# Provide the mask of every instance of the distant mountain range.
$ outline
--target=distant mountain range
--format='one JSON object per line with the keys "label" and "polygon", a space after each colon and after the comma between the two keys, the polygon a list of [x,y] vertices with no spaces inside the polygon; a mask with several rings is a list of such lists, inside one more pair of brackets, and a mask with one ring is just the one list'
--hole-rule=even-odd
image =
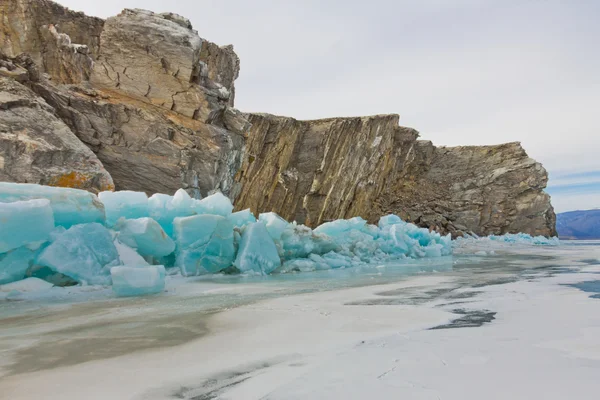
{"label": "distant mountain range", "polygon": [[565,239],[600,239],[600,209],[592,209],[594,210],[580,211],[574,211],[557,214],[557,225],[556,227],[560,238]]}

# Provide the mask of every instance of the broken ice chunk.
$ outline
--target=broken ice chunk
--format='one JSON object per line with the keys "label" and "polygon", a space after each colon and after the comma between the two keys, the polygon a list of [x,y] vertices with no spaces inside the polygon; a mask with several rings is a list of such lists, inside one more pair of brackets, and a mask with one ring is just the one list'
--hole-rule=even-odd
{"label": "broken ice chunk", "polygon": [[385,228],[387,226],[398,224],[404,224],[407,222],[404,222],[401,218],[394,214],[390,214],[380,218],[378,225],[381,229]]}
{"label": "broken ice chunk", "polygon": [[341,219],[325,223],[315,228],[314,232],[317,233],[325,234],[331,237],[337,238],[338,237],[342,237],[352,230],[363,230],[366,226],[366,222],[363,218],[359,217],[355,217],[350,219],[345,220]]}
{"label": "broken ice chunk", "polygon": [[282,255],[285,260],[308,257],[311,254],[324,254],[331,251],[339,250],[340,246],[330,237],[326,235],[313,232],[311,229],[303,225],[289,224],[281,236]]}
{"label": "broken ice chunk", "polygon": [[118,241],[118,239],[113,242],[116,248],[122,265],[133,266],[146,266],[150,264],[132,248]]}
{"label": "broken ice chunk", "polygon": [[281,268],[277,269],[277,272],[283,273],[299,271],[297,272],[308,272],[317,270],[317,264],[313,261],[309,259],[295,259],[284,262]]}
{"label": "broken ice chunk", "polygon": [[266,213],[261,213],[258,220],[264,223],[270,236],[277,241],[281,239],[282,234],[289,224],[289,223],[274,212],[270,212]]}
{"label": "broken ice chunk", "polygon": [[227,218],[231,221],[234,227],[242,227],[252,222],[256,222],[256,218],[249,208],[244,210],[239,211],[229,215]]}
{"label": "broken ice chunk", "polygon": [[122,217],[129,219],[133,219],[145,217],[149,216],[148,201],[147,195],[143,192],[127,191],[119,191],[115,192],[107,191],[100,192],[98,196],[104,205],[106,214],[106,224],[110,227],[114,226],[118,219]]}
{"label": "broken ice chunk", "polygon": [[50,201],[46,199],[35,199],[37,200],[19,201],[8,203],[0,203],[0,254],[22,246],[27,244],[40,243],[46,241],[49,237],[50,233],[54,228],[54,219],[53,212],[50,206]]}
{"label": "broken ice chunk", "polygon": [[111,267],[110,272],[113,284],[112,286],[113,292],[118,296],[122,297],[139,296],[160,293],[164,291],[165,285],[165,267],[161,265],[159,266],[133,267],[127,266]]}
{"label": "broken ice chunk", "polygon": [[119,264],[119,258],[110,233],[105,227],[97,223],[74,225],[57,238],[54,242],[44,249],[37,258],[36,263],[68,276],[79,282],[85,282],[91,284],[108,284],[110,280],[108,267]]}
{"label": "broken ice chunk", "polygon": [[26,275],[26,271],[32,264],[38,251],[29,249],[25,246],[21,247],[0,255],[0,284],[4,284],[23,279]]}
{"label": "broken ice chunk", "polygon": [[191,216],[198,213],[194,209],[194,201],[184,189],[179,189],[174,196],[171,196],[163,194],[154,194],[148,199],[149,215],[151,217],[159,223],[168,236],[173,237],[173,219],[177,217],[182,217]]}
{"label": "broken ice chunk", "polygon": [[84,190],[44,186],[35,184],[23,184],[0,182],[0,203],[7,203],[35,199],[48,199],[54,215],[54,222],[56,226],[61,226],[68,228],[73,225],[78,224],[96,222],[101,223],[105,223],[105,213],[103,204],[99,201],[97,196]]}
{"label": "broken ice chunk", "polygon": [[232,265],[233,260],[235,256],[233,230],[233,225],[226,217],[215,215],[198,215],[189,217],[179,217],[174,219],[174,235],[177,245],[177,256],[176,263],[184,276],[196,275],[206,273],[216,273]]}
{"label": "broken ice chunk", "polygon": [[233,206],[229,198],[224,195],[220,192],[217,192],[201,200],[194,200],[193,207],[194,211],[198,214],[205,214],[220,215],[226,217],[232,213]]}
{"label": "broken ice chunk", "polygon": [[173,208],[180,210],[191,210],[194,201],[187,192],[186,190],[182,189],[178,189],[174,195],[172,199],[172,204]]}
{"label": "broken ice chunk", "polygon": [[282,265],[277,248],[264,223],[260,221],[246,225],[243,233],[234,265],[242,272],[254,272],[262,274],[268,274]]}
{"label": "broken ice chunk", "polygon": [[163,257],[172,253],[175,249],[175,244],[171,238],[167,235],[159,224],[151,218],[145,217],[146,218],[119,220],[115,227],[119,232],[119,240],[123,243],[137,250],[140,255],[145,256]]}
{"label": "broken ice chunk", "polygon": [[172,206],[172,196],[158,193],[153,195],[148,199],[149,215],[150,217],[159,223],[167,235],[172,236],[172,222],[175,217],[177,217],[175,210]]}
{"label": "broken ice chunk", "polygon": [[322,256],[323,260],[333,269],[339,268],[348,267],[352,266],[352,259],[349,257],[333,252],[329,252]]}

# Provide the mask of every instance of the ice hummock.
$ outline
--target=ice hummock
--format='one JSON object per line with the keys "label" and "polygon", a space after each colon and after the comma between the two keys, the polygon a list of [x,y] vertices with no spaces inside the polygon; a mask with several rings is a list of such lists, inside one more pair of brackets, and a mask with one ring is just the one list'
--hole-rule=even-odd
{"label": "ice hummock", "polygon": [[179,269],[184,276],[238,271],[243,274],[264,274],[298,272],[376,265],[405,259],[449,256],[466,241],[484,243],[556,245],[559,240],[520,234],[461,239],[453,243],[450,238],[406,222],[396,215],[383,215],[375,226],[360,217],[330,221],[314,229],[285,220],[274,212],[262,213],[257,219],[249,209],[233,213],[232,202],[221,193],[215,193],[201,200],[194,199],[182,188],[173,195],[157,194],[150,197],[140,192],[101,192],[100,197],[104,204],[94,195],[80,190],[46,187],[38,185],[0,184],[0,213],[4,221],[0,233],[0,283],[19,281],[29,276],[40,277],[58,285],[75,283],[97,285],[112,285],[117,295],[138,295],[160,292],[165,280],[160,268],[170,268],[170,274]]}

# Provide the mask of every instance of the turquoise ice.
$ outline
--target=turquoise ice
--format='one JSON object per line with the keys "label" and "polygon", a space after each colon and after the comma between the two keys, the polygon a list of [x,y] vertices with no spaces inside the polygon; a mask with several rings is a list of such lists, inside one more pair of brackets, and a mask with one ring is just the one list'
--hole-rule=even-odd
{"label": "turquoise ice", "polygon": [[560,244],[559,238],[555,237],[551,238],[547,238],[543,236],[533,236],[529,234],[521,233],[516,234],[505,234],[500,236],[494,235],[490,235],[489,238],[491,240],[498,241],[502,241],[508,243],[530,244],[539,245],[546,245],[555,246]]}
{"label": "turquoise ice", "polygon": [[197,214],[207,214],[218,215],[226,217],[232,213],[233,207],[231,200],[220,192],[217,192],[201,200],[194,200],[192,207]]}
{"label": "turquoise ice", "polygon": [[112,280],[112,288],[114,293],[120,297],[125,297],[147,295],[160,293],[164,291],[165,285],[165,269],[163,265],[157,266],[136,267],[124,266],[119,266],[110,268],[110,273]]}
{"label": "turquoise ice", "polygon": [[281,266],[281,260],[277,248],[264,223],[260,221],[246,226],[242,234],[241,240],[236,258],[234,264],[243,273],[251,272],[265,275],[270,273]]}
{"label": "turquoise ice", "polygon": [[46,199],[50,201],[50,206],[53,211],[55,225],[67,228],[76,224],[96,222],[101,223],[105,223],[105,214],[104,207],[96,195],[83,190],[45,186],[34,184],[24,184],[0,182],[0,203],[8,203],[36,199]]}
{"label": "turquoise ice", "polygon": [[127,245],[132,248],[136,249],[139,254],[145,257],[147,256],[160,257],[166,256],[172,253],[175,249],[175,242],[165,233],[163,229],[156,221],[151,218],[145,217],[146,218],[119,220],[114,228],[119,231],[118,237],[120,242]]}
{"label": "turquoise ice", "polygon": [[289,223],[274,212],[269,212],[267,213],[261,213],[259,216],[259,221],[263,222],[265,225],[269,234],[274,240],[279,241],[285,229],[288,227]]}
{"label": "turquoise ice", "polygon": [[149,216],[148,201],[148,197],[144,192],[126,191],[121,191],[113,192],[109,191],[99,192],[98,197],[104,205],[106,216],[106,225],[110,227],[114,226],[118,219],[122,217],[128,219],[135,219]]}
{"label": "turquoise ice", "polygon": [[75,225],[64,232],[52,243],[41,252],[37,258],[36,264],[47,267],[70,277],[79,282],[104,285],[110,283],[109,267],[120,264],[120,261],[111,234],[104,226],[97,223]]}
{"label": "turquoise ice", "polygon": [[324,254],[333,251],[340,251],[343,247],[328,235],[316,233],[311,229],[303,225],[298,225],[294,223],[288,225],[281,235],[280,241],[281,249],[281,255],[284,260],[289,260],[308,257],[311,254]]}
{"label": "turquoise ice", "polygon": [[194,208],[195,200],[191,198],[187,192],[183,189],[179,189],[174,196],[163,194],[153,194],[148,200],[149,216],[159,223],[167,235],[173,238],[173,222],[174,218],[179,217],[191,216],[197,214],[197,212]]}
{"label": "turquoise ice", "polygon": [[331,237],[337,238],[342,237],[351,231],[356,230],[360,231],[364,229],[367,225],[367,221],[360,217],[356,217],[349,219],[343,219],[337,220],[330,222],[325,223],[314,229],[315,233],[325,234]]}
{"label": "turquoise ice", "polygon": [[46,199],[34,199],[36,200],[19,201],[8,203],[0,203],[0,254],[4,253],[22,246],[40,244],[49,239],[50,233],[54,228],[54,218],[52,209],[50,206],[50,201]]}
{"label": "turquoise ice", "polygon": [[225,217],[218,215],[197,215],[189,217],[179,217],[174,219],[174,235],[177,247],[177,254],[176,263],[184,276],[218,272],[232,265],[235,255],[233,229],[232,223]]}
{"label": "turquoise ice", "polygon": [[256,218],[249,208],[241,211],[239,211],[231,214],[227,217],[232,223],[234,227],[242,227],[252,222],[256,222]]}
{"label": "turquoise ice", "polygon": [[378,224],[379,228],[384,229],[385,227],[397,224],[407,224],[400,217],[394,214],[388,214],[390,215],[383,216],[380,218]]}
{"label": "turquoise ice", "polygon": [[23,279],[26,275],[26,271],[31,267],[36,256],[39,250],[32,250],[24,246],[10,251],[6,253],[0,254],[0,284],[4,284]]}

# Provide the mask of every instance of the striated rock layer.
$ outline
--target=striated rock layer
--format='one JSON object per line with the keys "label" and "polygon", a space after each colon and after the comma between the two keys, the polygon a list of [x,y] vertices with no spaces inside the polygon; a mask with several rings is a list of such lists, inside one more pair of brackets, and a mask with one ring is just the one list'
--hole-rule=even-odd
{"label": "striated rock layer", "polygon": [[[114,189],[112,178],[104,168],[94,153],[76,137],[65,123],[55,116],[52,108],[24,84],[33,84],[37,76],[32,69],[33,74],[6,58],[0,58],[0,181],[7,181],[23,183],[39,183],[52,186],[64,186],[84,189],[95,192]],[[26,64],[28,58],[22,57],[19,61]]]}
{"label": "striated rock layer", "polygon": [[538,235],[555,235],[555,215],[548,196],[544,191],[548,178],[544,168],[528,156],[518,143],[490,146],[454,147],[434,147],[430,142],[417,140],[418,131],[398,126],[398,115],[299,121],[291,118],[262,114],[252,114],[248,118],[252,125],[242,166],[236,177],[239,184],[235,192],[237,209],[250,208],[256,212],[275,211],[287,219],[313,226],[332,220],[360,215],[374,224],[383,214],[395,213],[408,221],[443,232],[449,232],[456,236],[464,233],[499,234],[510,232],[525,232]]}
{"label": "striated rock layer", "polygon": [[275,211],[285,218],[312,226],[334,219],[361,216],[374,223],[383,214],[394,213],[421,226],[458,236],[465,233],[490,234],[521,232],[539,235],[555,235],[555,215],[545,188],[548,176],[541,165],[530,159],[518,143],[476,147],[435,148],[430,142],[418,140],[418,131],[400,126],[396,115],[302,121],[265,114],[244,115],[234,108],[235,84],[241,65],[231,45],[221,47],[199,37],[189,20],[175,14],[127,9],[106,21],[74,12],[48,0],[1,0],[0,5],[0,125],[0,180],[81,187],[93,191],[112,188],[170,194],[182,187],[196,197],[218,189],[235,200],[236,209],[250,208],[255,212]]}

